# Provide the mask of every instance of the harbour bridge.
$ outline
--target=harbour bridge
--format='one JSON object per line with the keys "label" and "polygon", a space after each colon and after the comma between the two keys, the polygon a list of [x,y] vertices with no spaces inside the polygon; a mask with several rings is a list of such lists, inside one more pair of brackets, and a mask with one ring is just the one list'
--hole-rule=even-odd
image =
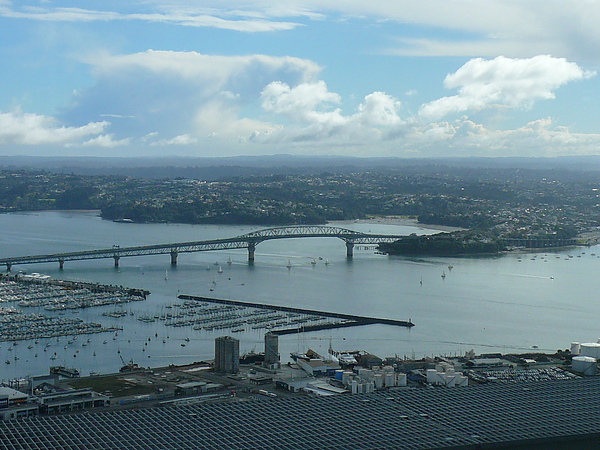
{"label": "harbour bridge", "polygon": [[284,226],[254,231],[237,237],[189,242],[127,247],[114,245],[110,248],[96,250],[4,258],[0,258],[0,265],[5,265],[9,272],[14,265],[57,262],[62,270],[66,261],[98,259],[110,258],[114,260],[114,266],[118,267],[120,258],[146,255],[169,254],[172,265],[177,265],[178,254],[182,253],[246,248],[248,252],[248,260],[251,264],[255,258],[256,246],[263,241],[278,239],[327,237],[340,239],[345,242],[347,258],[352,258],[355,244],[376,244],[392,242],[406,236],[398,235],[388,235],[364,233],[338,227],[328,226]]}

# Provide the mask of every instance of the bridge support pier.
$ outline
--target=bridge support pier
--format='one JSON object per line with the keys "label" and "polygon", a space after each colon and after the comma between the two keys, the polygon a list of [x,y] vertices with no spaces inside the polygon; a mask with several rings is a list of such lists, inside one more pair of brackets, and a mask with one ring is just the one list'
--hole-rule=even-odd
{"label": "bridge support pier", "polygon": [[353,254],[354,244],[355,243],[347,241],[346,244],[347,251],[346,255],[349,259],[353,258]]}
{"label": "bridge support pier", "polygon": [[170,252],[171,260],[171,264],[172,266],[176,266],[177,264],[178,252],[177,252],[173,250],[173,251]]}
{"label": "bridge support pier", "polygon": [[256,243],[252,242],[249,242],[248,245],[248,261],[252,263],[255,259],[255,255]]}
{"label": "bridge support pier", "polygon": [[62,260],[57,261],[59,262],[59,269],[62,270],[64,269],[64,262],[66,261]]}
{"label": "bridge support pier", "polygon": [[119,263],[120,257],[118,256],[113,256],[114,262],[114,267],[117,268],[119,267]]}

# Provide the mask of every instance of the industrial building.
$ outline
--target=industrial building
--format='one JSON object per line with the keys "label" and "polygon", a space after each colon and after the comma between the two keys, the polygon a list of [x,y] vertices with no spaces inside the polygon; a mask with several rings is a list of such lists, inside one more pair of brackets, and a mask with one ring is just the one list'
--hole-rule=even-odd
{"label": "industrial building", "polygon": [[94,408],[102,408],[110,405],[110,400],[108,396],[86,389],[73,390],[64,392],[41,393],[35,396],[31,396],[6,386],[0,386],[0,420],[8,421],[22,418],[35,416],[39,414],[57,414],[78,411]]}
{"label": "industrial building", "polygon": [[592,377],[559,381],[523,382],[467,386],[459,389],[437,388],[395,388],[381,393],[319,397],[308,396],[287,398],[262,396],[253,400],[207,403],[170,407],[136,409],[55,416],[42,416],[0,423],[0,449],[139,449],[290,449],[313,448],[342,449],[425,449],[448,448],[459,449],[498,448],[527,449],[596,448],[600,434],[600,410],[597,406],[600,395],[600,377]]}
{"label": "industrial building", "polygon": [[265,351],[264,362],[265,366],[270,368],[274,368],[278,367],[280,363],[280,359],[278,341],[278,335],[269,332],[266,333],[264,338],[265,344]]}
{"label": "industrial building", "polygon": [[236,374],[239,370],[239,340],[229,336],[223,336],[215,339],[215,353],[214,368],[216,373],[223,373]]}

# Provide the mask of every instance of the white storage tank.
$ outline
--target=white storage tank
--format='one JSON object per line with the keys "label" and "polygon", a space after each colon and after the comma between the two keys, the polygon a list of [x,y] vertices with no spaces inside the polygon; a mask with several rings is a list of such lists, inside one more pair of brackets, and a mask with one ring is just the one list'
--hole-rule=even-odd
{"label": "white storage tank", "polygon": [[577,356],[572,358],[572,370],[583,375],[591,376],[596,374],[597,370],[597,359],[587,356]]}
{"label": "white storage tank", "polygon": [[598,359],[600,359],[600,344],[596,343],[584,343],[580,344],[580,356],[586,356]]}
{"label": "white storage tank", "polygon": [[441,385],[445,385],[445,375],[442,371],[442,373],[438,372],[434,369],[427,369],[426,373],[427,375],[427,382],[430,384]]}
{"label": "white storage tank", "polygon": [[405,373],[397,373],[395,374],[396,378],[396,386],[407,386],[407,374]]}
{"label": "white storage tank", "polygon": [[352,377],[353,377],[354,373],[350,371],[344,371],[342,375],[342,383],[345,385],[347,385]]}
{"label": "white storage tank", "polygon": [[363,368],[359,368],[358,371],[358,376],[364,379],[367,379],[369,375],[368,374],[372,371],[369,369]]}
{"label": "white storage tank", "polygon": [[385,373],[385,386],[388,387],[393,387],[395,384],[395,374],[392,372],[388,373]]}
{"label": "white storage tank", "polygon": [[578,342],[572,342],[571,345],[571,355],[574,356],[578,356],[580,353],[580,343]]}
{"label": "white storage tank", "polygon": [[382,389],[384,386],[384,378],[383,374],[375,374],[374,381],[376,390],[377,389]]}

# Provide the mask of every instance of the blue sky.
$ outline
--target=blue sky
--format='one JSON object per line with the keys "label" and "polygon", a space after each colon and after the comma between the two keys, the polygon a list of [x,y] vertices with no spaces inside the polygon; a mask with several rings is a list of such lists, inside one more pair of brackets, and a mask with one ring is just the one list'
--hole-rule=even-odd
{"label": "blue sky", "polygon": [[221,156],[277,154],[424,157],[451,156],[543,156],[600,154],[599,108],[600,2],[593,0],[420,0],[377,0],[209,1],[195,0],[65,1],[0,0],[0,155],[159,156]]}

